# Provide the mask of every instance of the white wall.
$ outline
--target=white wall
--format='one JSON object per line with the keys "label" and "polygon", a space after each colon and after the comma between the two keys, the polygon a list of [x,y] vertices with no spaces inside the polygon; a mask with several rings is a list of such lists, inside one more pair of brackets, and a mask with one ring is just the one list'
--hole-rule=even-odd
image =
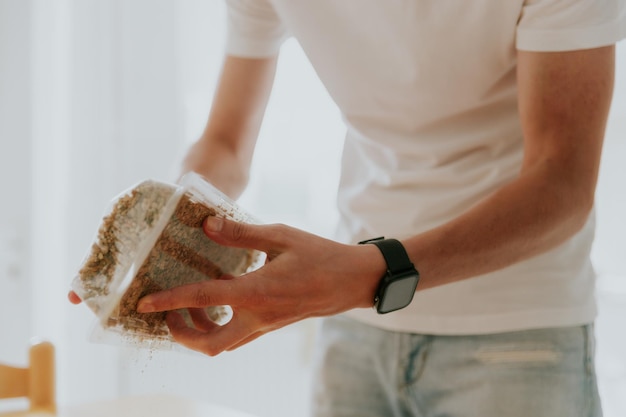
{"label": "white wall", "polygon": [[31,333],[30,321],[31,313],[28,248],[31,225],[30,216],[32,206],[30,192],[31,165],[30,154],[31,119],[30,112],[30,84],[29,71],[31,67],[29,48],[31,37],[29,20],[30,6],[27,2],[19,2],[0,0],[0,189],[2,193],[0,209],[0,330],[0,351],[7,360],[16,361],[25,361],[26,355],[21,345],[7,342],[8,336],[21,340],[27,340]]}
{"label": "white wall", "polygon": [[626,152],[626,42],[622,41],[618,46],[615,93],[609,120],[596,199],[598,216],[597,232],[592,254],[595,266],[598,272],[598,294],[599,314],[596,323],[597,345],[597,368],[604,409],[606,417],[615,417],[626,416],[626,334],[624,322],[626,315],[626,221],[624,215],[626,211]]}
{"label": "white wall", "polygon": [[[622,217],[626,210],[626,189],[625,185],[626,177],[626,166],[624,162],[626,153],[626,41],[622,41],[617,46],[616,77],[614,94],[603,151],[601,171],[596,196],[598,216],[599,220],[596,233],[597,238],[593,250],[594,261],[599,273],[610,279],[607,275],[626,275],[626,261],[624,257],[624,250],[626,231],[626,220]],[[626,291],[626,280],[615,279],[611,285],[622,286]]]}

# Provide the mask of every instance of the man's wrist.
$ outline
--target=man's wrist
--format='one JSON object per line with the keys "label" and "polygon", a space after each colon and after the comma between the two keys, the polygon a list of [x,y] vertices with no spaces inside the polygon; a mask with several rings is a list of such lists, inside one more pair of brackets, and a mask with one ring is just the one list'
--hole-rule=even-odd
{"label": "man's wrist", "polygon": [[409,305],[413,298],[420,277],[401,242],[396,239],[387,239],[381,237],[360,242],[358,244],[371,244],[377,246],[381,253],[386,263],[386,271],[381,277],[375,295],[373,303],[378,313],[382,314],[387,313],[401,309]]}

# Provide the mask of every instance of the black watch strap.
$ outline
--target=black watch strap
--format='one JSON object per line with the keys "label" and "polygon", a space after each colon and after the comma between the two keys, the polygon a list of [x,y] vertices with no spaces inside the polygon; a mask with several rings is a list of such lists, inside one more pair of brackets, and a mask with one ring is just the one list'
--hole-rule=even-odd
{"label": "black watch strap", "polygon": [[386,239],[382,236],[377,238],[371,239],[359,242],[359,244],[374,244],[379,248],[387,264],[387,268],[392,275],[404,272],[408,270],[412,270],[414,267],[402,243],[396,239]]}
{"label": "black watch strap", "polygon": [[407,254],[405,249],[401,242],[395,239],[387,239],[381,237],[360,242],[358,244],[373,244],[377,246],[384,258],[387,265],[387,271],[380,281],[374,299],[374,307],[379,314],[388,313],[408,306],[412,300],[419,280],[419,273],[415,268]]}

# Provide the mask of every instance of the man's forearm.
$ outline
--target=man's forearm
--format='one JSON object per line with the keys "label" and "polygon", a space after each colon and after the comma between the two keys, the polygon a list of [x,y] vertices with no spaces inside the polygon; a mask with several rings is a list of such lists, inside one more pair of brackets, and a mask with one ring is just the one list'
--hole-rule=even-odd
{"label": "man's forearm", "polygon": [[233,199],[237,199],[244,190],[248,182],[249,170],[249,164],[236,153],[222,142],[218,140],[213,140],[209,138],[202,138],[190,147],[183,161],[181,169],[181,174],[192,171],[201,175],[217,188]]}
{"label": "man's forearm", "polygon": [[243,191],[247,183],[250,165],[256,141],[272,88],[278,56],[251,59],[231,56],[226,56],[209,117],[204,131],[200,139],[191,146],[183,162],[182,172],[194,171],[204,176],[214,185],[232,198],[237,198]]}
{"label": "man's forearm", "polygon": [[550,167],[538,166],[502,188],[461,216],[446,224],[404,241],[407,251],[421,273],[420,289],[430,288],[498,270],[547,251],[562,243],[579,231],[585,223],[593,204],[593,195],[565,181],[559,181],[558,176],[550,172]]}
{"label": "man's forearm", "polygon": [[575,234],[585,223],[593,204],[605,128],[612,95],[615,62],[613,45],[594,49],[554,53],[518,51],[518,102],[524,137],[524,159],[519,177],[456,219],[435,229],[404,241],[410,256],[422,274],[421,288],[433,287],[497,270],[545,252],[562,243]]}

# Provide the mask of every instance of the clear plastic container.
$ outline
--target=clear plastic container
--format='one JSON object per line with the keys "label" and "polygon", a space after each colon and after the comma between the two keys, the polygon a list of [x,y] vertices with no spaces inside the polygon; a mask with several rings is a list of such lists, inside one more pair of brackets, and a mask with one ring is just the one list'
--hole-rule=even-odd
{"label": "clear plastic container", "polygon": [[[216,278],[224,274],[237,276],[256,269],[263,263],[264,253],[255,250],[226,247],[211,241],[202,231],[202,223],[207,216],[215,215],[246,223],[257,223],[254,219],[226,196],[197,174],[189,173],[176,185],[150,180],[138,184],[115,198],[107,210],[93,244],[72,283],[72,288],[99,319],[91,340],[108,343],[122,343],[154,349],[170,349],[176,346],[165,323],[165,313],[140,314],[136,310],[138,300],[147,294],[182,285]],[[208,317],[220,324],[229,319],[229,309],[225,306],[213,306],[206,309]],[[191,326],[187,311],[181,310],[182,314]]]}

